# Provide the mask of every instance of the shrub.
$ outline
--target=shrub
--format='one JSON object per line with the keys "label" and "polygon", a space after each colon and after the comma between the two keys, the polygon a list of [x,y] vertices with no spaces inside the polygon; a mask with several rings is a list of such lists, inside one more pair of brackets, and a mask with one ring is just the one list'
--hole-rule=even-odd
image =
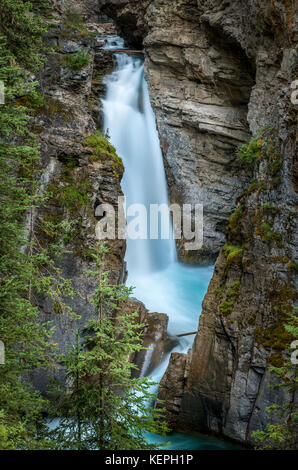
{"label": "shrub", "polygon": [[277,150],[273,140],[273,131],[264,129],[256,136],[252,138],[247,142],[240,146],[236,151],[238,159],[250,165],[254,165],[258,161],[266,160],[267,164],[266,173],[270,178],[273,186],[280,184],[280,172],[282,165],[283,157]]}
{"label": "shrub", "polygon": [[282,243],[281,242],[281,234],[272,230],[272,222],[262,222],[258,228],[257,227],[256,233],[260,235],[263,242],[270,244],[274,241]]}
{"label": "shrub", "polygon": [[84,29],[86,29],[84,25],[84,20],[82,16],[78,11],[73,8],[69,8],[64,14],[64,23],[68,26],[72,27],[79,30]]}
{"label": "shrub", "polygon": [[254,164],[257,159],[260,158],[262,145],[264,144],[264,140],[257,137],[254,137],[248,142],[244,144],[239,147],[238,148],[236,152],[239,159],[249,164]]}
{"label": "shrub", "polygon": [[81,70],[89,64],[90,59],[90,55],[82,50],[80,50],[75,53],[65,55],[64,57],[64,63],[71,71],[76,72],[80,71]]}
{"label": "shrub", "polygon": [[56,204],[64,207],[67,209],[71,216],[77,216],[83,206],[87,205],[90,200],[87,193],[92,191],[92,187],[91,183],[87,181],[75,182],[73,180],[69,179],[67,183],[62,186],[58,186],[59,181],[55,181],[49,186],[47,191],[51,196],[52,201]]}

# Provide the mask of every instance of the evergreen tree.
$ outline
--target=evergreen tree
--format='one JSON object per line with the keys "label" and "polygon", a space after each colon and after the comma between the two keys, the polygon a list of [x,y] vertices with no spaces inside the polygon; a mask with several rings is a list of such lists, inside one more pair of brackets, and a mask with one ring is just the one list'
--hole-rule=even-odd
{"label": "evergreen tree", "polygon": [[[287,393],[290,398],[289,401],[282,406],[277,405],[273,405],[267,408],[267,412],[270,420],[281,424],[268,424],[264,431],[253,431],[252,436],[260,445],[260,449],[293,450],[298,448],[298,403],[297,399],[298,387],[298,381],[297,372],[298,366],[296,362],[296,354],[293,360],[293,351],[290,346],[288,350],[289,356],[286,358],[282,367],[271,367],[270,371],[276,374],[282,382],[274,387],[277,388],[283,388]],[[295,306],[294,313],[289,314],[289,320],[284,329],[293,337],[293,342],[298,344],[298,319],[297,312],[298,310]]]}
{"label": "evergreen tree", "polygon": [[46,403],[39,393],[32,388],[27,378],[36,368],[51,366],[52,362],[50,341],[51,329],[49,324],[40,325],[38,319],[37,296],[42,293],[57,299],[63,294],[71,294],[72,290],[69,282],[64,282],[46,250],[40,248],[34,232],[34,218],[37,208],[46,201],[40,189],[39,172],[39,147],[36,139],[29,129],[32,109],[42,98],[36,89],[36,84],[23,68],[31,66],[36,70],[41,66],[40,53],[41,36],[46,29],[39,18],[29,15],[30,3],[17,0],[2,0],[0,12],[0,79],[5,85],[5,104],[0,105],[0,298],[0,338],[5,347],[5,364],[0,364],[0,449],[22,449],[36,448],[43,445],[36,437],[37,425],[41,418],[41,413]]}
{"label": "evergreen tree", "polygon": [[149,378],[131,379],[131,369],[136,367],[130,360],[135,352],[141,350],[141,332],[144,326],[138,322],[138,312],[126,313],[122,310],[132,290],[122,285],[113,285],[109,283],[109,273],[103,270],[102,253],[107,249],[102,248],[99,255],[95,255],[97,270],[88,271],[88,275],[98,276],[98,286],[93,295],[92,302],[96,309],[96,319],[89,321],[85,327],[89,333],[83,340],[77,332],[76,343],[67,354],[60,358],[61,363],[66,367],[68,388],[63,392],[60,388],[59,398],[55,401],[54,416],[59,416],[59,423],[52,434],[60,449],[103,449],[107,450],[150,449],[156,446],[146,443],[145,431],[163,433],[168,430],[161,420],[163,410],[156,410],[149,406],[154,400],[154,395],[149,391],[153,384]]}

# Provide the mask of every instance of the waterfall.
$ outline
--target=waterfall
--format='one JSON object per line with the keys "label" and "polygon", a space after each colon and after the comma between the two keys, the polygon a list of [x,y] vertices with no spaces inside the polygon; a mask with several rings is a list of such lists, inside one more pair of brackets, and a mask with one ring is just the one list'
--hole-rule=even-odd
{"label": "waterfall", "polygon": [[[141,204],[145,206],[149,215],[149,204],[168,204],[167,185],[154,114],[151,107],[147,86],[144,76],[143,59],[123,53],[116,53],[116,70],[105,78],[107,89],[106,98],[102,100],[104,117],[104,129],[123,161],[125,169],[122,185],[127,207],[133,204]],[[150,312],[166,313],[169,318],[168,333],[173,335],[197,330],[201,304],[213,272],[213,266],[201,267],[186,266],[177,260],[175,242],[170,229],[170,238],[162,239],[159,232],[159,239],[127,239],[126,259],[128,272],[127,284],[135,287],[134,296],[143,302]],[[188,438],[177,432],[174,437],[174,449],[201,448],[224,448],[222,443],[204,444],[208,438]],[[168,365],[169,353],[151,375],[156,382],[160,381]],[[187,352],[195,336],[187,336],[181,339],[174,351]],[[122,49],[124,44],[122,39],[113,37],[109,39],[104,47],[106,49]],[[150,224],[145,215],[140,214],[139,221]],[[158,442],[159,437],[154,436],[154,442]],[[165,218],[170,216],[166,211]]]}
{"label": "waterfall", "polygon": [[[117,62],[117,70],[106,79],[108,85],[106,98],[103,102],[103,109],[105,118],[104,125],[105,131],[109,133],[111,141],[124,161],[125,171],[122,183],[122,188],[126,198],[127,207],[137,204],[142,204],[146,209],[146,214],[138,213],[143,226],[150,227],[148,217],[150,213],[150,204],[168,204],[167,188],[161,153],[155,123],[154,115],[150,104],[148,91],[144,76],[144,66],[141,60],[133,58],[125,54],[116,54]],[[171,239],[164,240],[158,239],[127,239],[127,246],[126,259],[130,276],[134,281],[140,275],[160,270],[170,265],[175,260],[175,243],[172,236]],[[129,215],[126,222],[130,221]],[[167,216],[170,221],[168,211]]]}
{"label": "waterfall", "polygon": [[[147,84],[145,80],[143,60],[137,56],[116,52],[116,66],[114,72],[106,77],[107,93],[103,100],[104,130],[110,137],[111,142],[115,147],[119,156],[123,159],[125,170],[122,182],[122,186],[127,208],[133,204],[142,204],[150,214],[150,204],[168,204],[168,194],[163,161],[154,114],[150,102]],[[193,267],[182,264],[177,259],[175,242],[170,229],[170,238],[162,239],[159,232],[159,239],[127,239],[126,259],[128,271],[127,284],[135,287],[134,296],[143,302],[149,310],[169,314],[169,333],[173,335],[196,330],[202,301],[213,271],[213,267]],[[121,38],[114,37],[109,39],[104,47],[108,49],[122,49],[124,44]],[[193,336],[182,338],[176,350],[185,352],[192,345]],[[167,365],[165,361],[153,375],[156,380],[163,374]],[[145,214],[139,213],[138,220],[147,223],[149,232],[149,222]],[[169,210],[164,215],[169,218]],[[129,215],[127,219],[128,224],[130,219]]]}

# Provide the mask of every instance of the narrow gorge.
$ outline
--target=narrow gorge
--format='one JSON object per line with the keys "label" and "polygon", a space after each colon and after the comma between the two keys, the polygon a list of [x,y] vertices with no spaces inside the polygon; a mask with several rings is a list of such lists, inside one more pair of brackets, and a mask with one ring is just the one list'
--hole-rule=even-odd
{"label": "narrow gorge", "polygon": [[[204,303],[195,343],[186,356],[173,352],[167,371],[162,380],[159,397],[165,400],[169,423],[175,428],[218,432],[238,441],[251,442],[251,431],[266,426],[266,405],[287,401],[282,391],[269,388],[277,379],[268,370],[270,364],[279,366],[286,340],[280,330],[283,320],[295,301],[296,232],[295,208],[297,203],[296,110],[291,100],[291,83],[294,79],[297,64],[295,8],[291,2],[165,1],[126,1],[100,2],[104,11],[113,18],[124,36],[135,46],[144,45],[146,56],[146,73],[152,103],[155,111],[169,187],[171,201],[204,203],[204,243],[202,251],[185,254],[178,243],[179,259],[194,263],[213,259],[222,247]],[[250,135],[259,136],[260,145],[268,141],[271,147],[262,162],[253,170],[237,161],[235,148],[250,139]]]}
{"label": "narrow gorge", "polygon": [[[39,311],[37,324],[54,326],[49,342],[62,355],[76,344],[79,331],[84,339],[89,333],[87,323],[97,317],[97,305],[92,300],[99,281],[87,273],[95,269],[94,250],[98,245],[98,231],[110,206],[114,212],[114,222],[125,221],[126,235],[108,238],[100,268],[109,270],[105,295],[117,285],[134,288],[127,302],[113,298],[113,321],[116,326],[120,315],[136,313],[136,323],[143,325],[142,348],[125,356],[125,362],[133,363],[132,380],[150,376],[156,384],[150,390],[157,394],[154,409],[164,411],[162,419],[172,432],[163,436],[147,431],[147,443],[158,446],[169,442],[169,450],[229,450],[259,447],[255,432],[265,431],[271,422],[266,408],[275,405],[297,407],[297,388],[275,387],[283,381],[272,368],[280,369],[288,362],[293,334],[286,326],[290,315],[297,321],[297,225],[297,96],[298,51],[297,5],[291,0],[50,0],[51,12],[47,18],[48,28],[43,36],[46,59],[37,73],[28,74],[30,81],[37,81],[43,102],[33,101],[29,127],[39,144],[41,184],[36,196],[45,193],[45,203],[26,212],[25,227],[30,247],[32,236],[40,249],[49,251],[55,279],[59,275],[66,284],[66,292],[58,287],[54,295],[38,289],[33,304]],[[195,205],[203,207],[203,238],[200,247],[188,251],[186,231],[175,241],[176,221],[169,204],[179,207],[191,204],[190,227],[194,232],[197,223]],[[73,379],[65,379],[65,368],[54,358],[56,371],[39,365],[22,375],[47,399],[51,380],[58,377],[71,390]],[[158,226],[153,237],[129,236],[130,224],[138,213],[138,221],[132,225],[138,233],[152,229],[147,219],[152,204],[164,206],[158,221],[168,222],[168,237]],[[293,448],[298,446],[297,427],[287,444]],[[272,423],[280,426],[292,419],[287,414]],[[86,372],[84,382],[101,380]],[[286,381],[296,380],[297,364],[292,375],[286,375]],[[121,385],[111,386],[121,397]],[[18,106],[24,106],[24,98],[18,97]],[[53,250],[63,247],[59,255]]]}

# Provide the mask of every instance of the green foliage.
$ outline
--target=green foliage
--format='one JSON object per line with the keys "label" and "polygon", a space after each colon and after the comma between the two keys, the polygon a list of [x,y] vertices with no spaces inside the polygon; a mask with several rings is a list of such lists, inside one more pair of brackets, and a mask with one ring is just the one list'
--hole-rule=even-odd
{"label": "green foliage", "polygon": [[224,244],[223,248],[223,252],[227,259],[227,263],[229,264],[233,263],[237,264],[241,263],[241,262],[243,255],[243,247],[235,245]]}
{"label": "green foliage", "polygon": [[[72,217],[77,216],[82,208],[87,205],[90,201],[88,195],[92,190],[92,186],[90,182],[86,180],[80,181],[76,179],[73,174],[67,172],[61,180],[55,180],[48,186],[47,191],[51,203],[64,206],[69,213]],[[70,164],[70,168],[72,167],[73,161]]]}
{"label": "green foliage", "polygon": [[274,366],[282,366],[283,362],[284,362],[283,353],[289,343],[291,339],[290,335],[286,331],[284,326],[287,319],[287,314],[279,314],[274,326],[266,329],[256,328],[255,333],[255,340],[257,344],[261,344],[268,350],[272,351],[269,357],[269,363]]}
{"label": "green foliage", "polygon": [[216,296],[221,297],[223,292],[223,288],[222,287],[218,287],[215,292],[216,294]]}
{"label": "green foliage", "polygon": [[241,160],[249,164],[253,164],[261,157],[261,153],[262,145],[264,144],[264,140],[259,138],[260,137],[254,137],[248,142],[238,147],[237,152],[237,157]]}
{"label": "green foliage", "polygon": [[38,51],[41,44],[41,35],[45,30],[39,18],[28,14],[31,4],[22,1],[2,0],[0,13],[1,31],[4,36],[0,40],[0,78],[5,84],[5,104],[1,105],[0,122],[0,265],[1,278],[0,283],[0,305],[1,309],[0,322],[1,339],[5,346],[5,364],[0,366],[0,447],[4,449],[30,449],[41,448],[43,443],[37,440],[37,428],[41,422],[42,412],[47,402],[25,379],[37,368],[48,368],[52,366],[51,356],[53,347],[50,341],[52,331],[50,323],[41,324],[38,320],[39,312],[37,305],[39,295],[47,295],[55,302],[72,291],[69,281],[64,281],[46,251],[39,246],[33,223],[35,211],[45,202],[45,197],[40,190],[39,147],[34,136],[28,129],[30,120],[35,107],[40,105],[41,95],[36,90],[36,84],[24,70],[24,66],[37,69],[41,63]]}
{"label": "green foliage", "polygon": [[239,225],[241,220],[244,213],[244,206],[243,204],[239,204],[239,206],[238,206],[230,217],[229,220],[228,231],[229,231],[234,235],[236,235],[240,230]]}
{"label": "green foliage", "polygon": [[269,243],[273,241],[274,240],[281,240],[281,234],[278,233],[273,231],[271,228],[271,224],[270,224],[267,222],[262,222],[262,223],[259,230],[261,235],[262,241],[268,242]]}
{"label": "green foliage", "polygon": [[109,273],[103,270],[102,256],[107,250],[102,247],[98,253],[93,256],[96,263],[96,271],[86,271],[87,276],[98,277],[98,286],[92,298],[92,302],[97,312],[97,318],[85,324],[89,334],[83,341],[78,332],[76,342],[67,355],[60,356],[60,363],[66,367],[69,387],[63,391],[63,387],[54,390],[56,398],[52,412],[54,417],[59,416],[59,422],[49,437],[55,442],[58,449],[68,449],[89,450],[98,449],[111,450],[150,449],[155,447],[146,442],[145,431],[166,433],[167,427],[160,421],[163,411],[150,408],[149,404],[154,398],[149,389],[153,384],[149,378],[131,379],[131,370],[137,367],[127,359],[141,349],[141,335],[144,325],[138,322],[138,312],[126,313],[122,310],[132,290],[122,285],[112,285],[109,280]]}
{"label": "green foliage", "polygon": [[42,6],[47,7],[48,1],[37,0],[30,2],[23,0],[1,0],[0,18],[1,30],[1,34],[5,39],[9,45],[9,50],[17,63],[26,67],[31,71],[36,70],[40,67],[43,61],[43,57],[41,53],[43,49],[42,35],[47,31],[47,25],[40,16],[31,14],[34,8],[36,12]]}
{"label": "green foliage", "polygon": [[264,430],[253,431],[252,436],[259,444],[258,449],[291,450],[297,449],[298,435],[298,407],[296,397],[298,385],[297,372],[297,366],[291,359],[292,351],[290,346],[291,342],[298,339],[298,321],[297,308],[294,308],[294,312],[289,314],[284,326],[285,331],[288,336],[288,341],[287,348],[288,356],[282,365],[276,367],[272,366],[270,369],[271,372],[276,374],[281,382],[273,388],[282,388],[289,394],[290,398],[283,406],[275,405],[267,408],[268,418],[274,423],[269,423]]}
{"label": "green foliage", "polygon": [[272,314],[274,318],[274,323],[267,328],[256,328],[255,333],[255,340],[257,344],[261,344],[271,353],[267,361],[272,365],[281,367],[284,362],[284,356],[283,354],[291,339],[287,331],[284,327],[287,322],[289,313],[292,311],[292,303],[296,301],[297,296],[294,288],[289,282],[285,282],[277,279],[272,284],[266,293],[267,295],[268,303],[272,311]]}
{"label": "green foliage", "polygon": [[59,192],[59,197],[60,195],[62,205],[73,214],[77,213],[83,206],[87,204],[89,200],[87,192],[91,190],[91,186],[89,182],[81,182],[77,185],[70,185],[62,187]]}
{"label": "green foliage", "polygon": [[247,142],[239,147],[236,152],[238,159],[253,167],[258,162],[265,161],[267,162],[266,171],[267,175],[270,179],[273,186],[280,185],[280,174],[283,158],[276,148],[274,141],[274,133],[272,129],[262,129],[258,135],[252,138]]}
{"label": "green foliage", "polygon": [[97,134],[91,135],[87,137],[86,146],[93,148],[93,153],[89,159],[92,161],[102,161],[109,160],[112,162],[113,172],[118,179],[122,174],[124,169],[122,159],[117,155],[116,150],[110,143],[108,134],[104,135],[101,134],[100,131],[97,131]]}
{"label": "green foliage", "polygon": [[64,154],[59,157],[59,159],[67,169],[73,169],[79,166],[79,164],[78,157],[71,154]]}
{"label": "green foliage", "polygon": [[256,224],[256,234],[260,236],[262,241],[270,245],[275,242],[279,245],[277,246],[282,246],[282,238],[281,234],[271,229],[274,223],[274,217],[281,211],[274,206],[270,204],[264,204],[257,208],[253,217],[252,222]]}
{"label": "green foliage", "polygon": [[90,61],[90,55],[82,50],[80,50],[75,53],[68,54],[63,56],[63,61],[65,66],[66,66],[73,72],[78,72],[88,65]]}
{"label": "green foliage", "polygon": [[226,316],[230,315],[232,312],[234,308],[236,298],[239,296],[240,286],[241,284],[239,280],[235,281],[227,292],[225,301],[220,305],[219,310],[221,315]]}
{"label": "green foliage", "polygon": [[81,31],[87,31],[85,26],[84,23],[83,17],[81,15],[77,10],[73,8],[69,8],[64,14],[64,23],[65,25],[78,30]]}
{"label": "green foliage", "polygon": [[292,271],[298,273],[298,264],[294,262],[291,262],[287,267],[288,271]]}
{"label": "green foliage", "polygon": [[276,215],[280,210],[274,206],[268,203],[266,203],[260,206],[260,212],[261,210],[263,214]]}
{"label": "green foliage", "polygon": [[73,114],[72,110],[71,110],[65,106],[65,104],[58,100],[47,97],[47,98],[38,109],[35,108],[35,115],[37,114],[54,120],[58,117],[62,119],[66,122],[69,122],[73,116]]}
{"label": "green foliage", "polygon": [[31,115],[35,115],[38,110],[43,106],[45,105],[45,100],[40,92],[39,92],[34,89],[30,90],[28,90],[28,94],[26,89],[26,94],[22,96],[17,98],[14,102],[15,106],[21,106],[27,113]]}

